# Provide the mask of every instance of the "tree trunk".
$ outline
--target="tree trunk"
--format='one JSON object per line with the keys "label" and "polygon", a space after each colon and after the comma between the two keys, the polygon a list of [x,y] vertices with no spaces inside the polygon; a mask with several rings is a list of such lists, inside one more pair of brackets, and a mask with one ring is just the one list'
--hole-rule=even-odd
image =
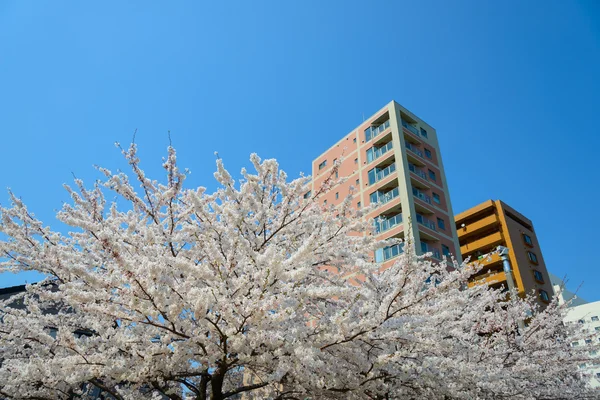
{"label": "tree trunk", "polygon": [[225,373],[226,371],[219,367],[211,377],[211,389],[210,400],[223,400],[223,392],[222,392]]}
{"label": "tree trunk", "polygon": [[199,393],[198,400],[207,400],[207,392],[209,379],[210,379],[208,375],[203,374],[201,377],[199,389],[200,395]]}

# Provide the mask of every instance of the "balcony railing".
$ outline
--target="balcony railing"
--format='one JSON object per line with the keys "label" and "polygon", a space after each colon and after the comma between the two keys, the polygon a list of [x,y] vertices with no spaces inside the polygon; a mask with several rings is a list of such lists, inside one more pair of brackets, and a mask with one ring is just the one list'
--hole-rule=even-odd
{"label": "balcony railing", "polygon": [[435,248],[428,245],[429,244],[425,242],[421,242],[421,249],[423,253],[432,253],[432,256],[437,259],[440,260],[442,259],[440,254],[439,250]]}
{"label": "balcony railing", "polygon": [[422,158],[424,158],[424,154],[414,145],[408,142],[406,142],[406,148],[418,156]]}
{"label": "balcony railing", "polygon": [[376,203],[380,205],[384,204],[399,196],[399,188],[397,187],[385,193],[378,191],[372,194],[370,199],[372,203]]}
{"label": "balcony railing", "polygon": [[392,217],[383,220],[375,221],[375,227],[376,233],[380,233],[388,230],[402,223],[402,214],[400,213]]}
{"label": "balcony railing", "polygon": [[402,126],[409,130],[409,131],[417,136],[420,136],[419,132],[416,127],[413,126],[407,123],[406,121],[402,120]]}
{"label": "balcony railing", "polygon": [[420,214],[416,214],[416,218],[417,222],[427,227],[432,230],[436,231],[436,227],[435,223],[427,218]]}
{"label": "balcony railing", "polygon": [[382,124],[376,127],[371,126],[365,130],[365,141],[369,141],[377,136],[387,129],[390,125],[390,121],[388,120]]}
{"label": "balcony railing", "polygon": [[394,163],[383,169],[381,169],[375,168],[368,172],[369,180],[369,184],[373,184],[379,181],[388,176],[395,171],[396,171],[396,167],[395,163]]}
{"label": "balcony railing", "polygon": [[403,243],[399,243],[401,244],[397,244],[376,250],[375,253],[375,262],[382,262],[390,259],[399,255],[403,252]]}
{"label": "balcony railing", "polygon": [[431,204],[431,197],[427,195],[419,190],[413,187],[412,189],[413,193],[414,196],[425,202],[429,204]]}
{"label": "balcony railing", "polygon": [[408,166],[409,166],[409,170],[411,171],[422,178],[422,179],[427,180],[427,176],[425,172],[414,165],[415,164],[409,163]]}
{"label": "balcony railing", "polygon": [[368,150],[367,151],[367,162],[369,163],[380,157],[384,154],[393,149],[393,143],[390,141],[384,146],[377,148],[374,147]]}

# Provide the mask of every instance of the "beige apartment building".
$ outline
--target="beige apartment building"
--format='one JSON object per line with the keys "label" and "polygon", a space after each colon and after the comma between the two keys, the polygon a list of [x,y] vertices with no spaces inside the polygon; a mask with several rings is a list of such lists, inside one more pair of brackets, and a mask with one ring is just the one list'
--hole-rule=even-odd
{"label": "beige apartment building", "polygon": [[[392,101],[345,136],[313,161],[312,168],[312,189],[314,194],[332,173],[332,167],[339,161],[338,176],[348,178],[345,182],[330,189],[319,198],[324,204],[333,205],[341,203],[352,188],[355,192],[355,207],[360,208],[376,203],[378,207],[367,216],[375,219],[376,234],[382,239],[396,237],[413,240],[418,254],[430,252],[437,260],[451,254],[461,261],[453,213],[436,130],[396,102]],[[378,262],[385,263],[402,253],[402,245],[397,245],[378,250],[374,257]]]}
{"label": "beige apartment building", "polygon": [[457,215],[455,221],[462,256],[465,260],[469,256],[470,261],[482,263],[485,267],[471,279],[472,284],[485,282],[493,287],[507,286],[506,275],[503,270],[502,259],[493,251],[499,246],[506,246],[509,250],[509,258],[516,288],[520,296],[527,294],[535,293],[540,304],[544,305],[548,303],[553,295],[553,289],[549,274],[546,268],[542,254],[532,222],[523,215],[500,200],[489,200]]}

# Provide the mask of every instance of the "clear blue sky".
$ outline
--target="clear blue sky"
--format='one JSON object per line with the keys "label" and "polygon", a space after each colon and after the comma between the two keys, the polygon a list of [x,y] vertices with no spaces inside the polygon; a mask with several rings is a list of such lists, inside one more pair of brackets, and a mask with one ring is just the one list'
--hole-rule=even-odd
{"label": "clear blue sky", "polygon": [[[393,98],[437,128],[455,213],[488,199],[501,199],[533,220],[548,268],[558,276],[568,276],[573,288],[583,281],[581,297],[600,301],[599,227],[600,168],[597,153],[600,141],[600,3],[595,0],[483,1],[252,1],[208,2],[186,1],[76,2],[75,1],[0,1],[0,131],[3,152],[0,158],[0,187],[11,187],[41,219],[54,226],[54,213],[68,197],[60,185],[72,179],[71,172],[91,183],[96,176],[93,163],[115,169],[123,164],[113,142],[129,143],[135,128],[147,170],[160,173],[160,161],[168,143],[166,131],[170,130],[182,165],[192,169],[189,185],[213,187],[215,150],[235,172],[247,163],[250,152],[278,159],[291,176],[310,171],[311,160]],[[0,287],[18,284],[35,276],[0,275]],[[0,193],[0,201],[6,205],[9,196]]]}

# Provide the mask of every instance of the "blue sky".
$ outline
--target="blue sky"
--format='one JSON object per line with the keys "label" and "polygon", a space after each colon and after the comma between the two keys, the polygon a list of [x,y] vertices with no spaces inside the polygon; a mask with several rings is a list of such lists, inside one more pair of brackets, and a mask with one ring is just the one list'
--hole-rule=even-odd
{"label": "blue sky", "polygon": [[[437,129],[455,213],[489,199],[501,199],[534,221],[548,269],[559,276],[567,275],[573,288],[584,282],[579,294],[589,300],[600,300],[600,263],[594,249],[598,248],[600,169],[596,152],[600,144],[600,4],[593,1],[342,1],[143,2],[0,1],[0,132],[3,151],[0,160],[0,187],[9,187],[26,201],[37,216],[53,226],[55,212],[68,197],[60,185],[71,181],[73,173],[91,183],[96,176],[93,163],[115,169],[123,164],[113,142],[129,143],[135,129],[147,171],[161,174],[160,161],[168,144],[167,133],[170,129],[182,165],[192,170],[188,185],[213,187],[214,151],[218,151],[233,172],[248,164],[249,153],[277,158],[291,176],[310,171],[311,160],[393,98]],[[22,283],[33,276],[0,274],[0,287]],[[6,205],[9,196],[0,194],[0,201]]]}

